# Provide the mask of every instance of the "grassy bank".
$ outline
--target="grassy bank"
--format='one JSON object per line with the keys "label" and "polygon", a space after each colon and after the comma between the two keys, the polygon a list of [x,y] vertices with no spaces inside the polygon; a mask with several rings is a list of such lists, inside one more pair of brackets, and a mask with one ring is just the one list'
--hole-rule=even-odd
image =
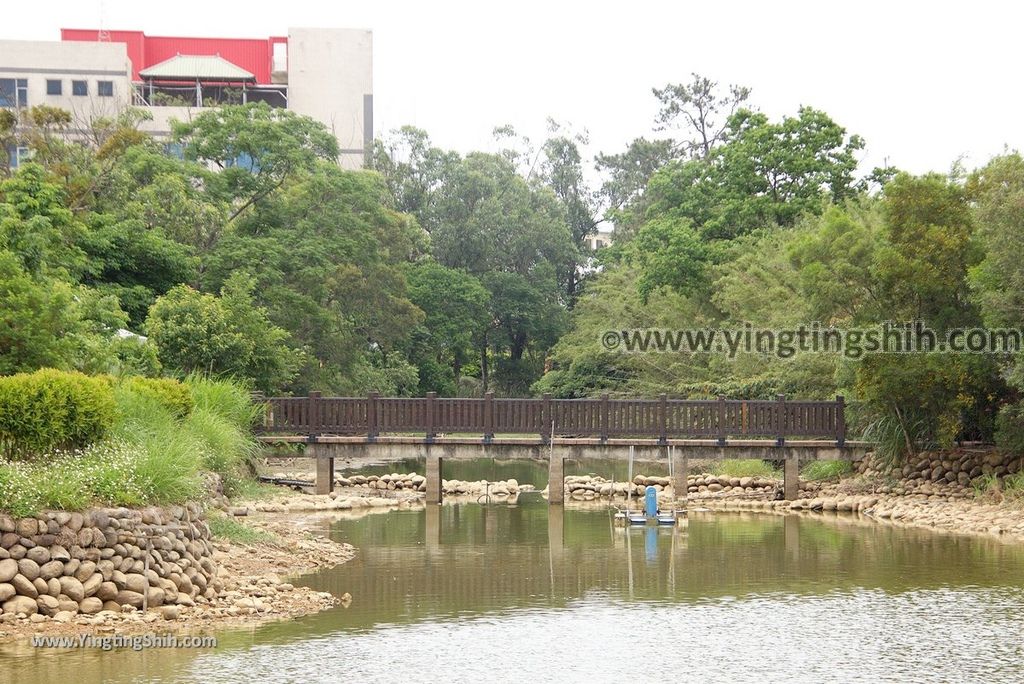
{"label": "grassy bank", "polygon": [[[19,516],[31,515],[43,509],[77,510],[93,505],[136,506],[182,502],[202,496],[209,486],[209,472],[219,475],[228,494],[248,483],[248,462],[258,448],[250,432],[258,408],[251,401],[248,389],[234,382],[193,376],[180,383],[174,380],[91,378],[47,371],[41,380],[23,380],[17,417],[0,405],[0,416],[7,415],[5,431],[0,431],[0,441],[5,447],[0,466],[0,510]],[[67,439],[65,426],[78,422],[81,400],[63,391],[66,381],[89,385],[89,400],[102,408],[99,417],[90,416],[90,430],[81,438]],[[52,421],[61,421],[61,426],[50,426]],[[32,449],[23,446],[32,440]]]}

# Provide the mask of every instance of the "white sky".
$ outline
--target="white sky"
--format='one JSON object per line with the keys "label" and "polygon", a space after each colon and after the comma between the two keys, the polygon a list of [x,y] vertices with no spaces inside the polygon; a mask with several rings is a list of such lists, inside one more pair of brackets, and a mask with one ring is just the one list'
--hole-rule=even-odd
{"label": "white sky", "polygon": [[1010,2],[808,1],[602,2],[419,0],[220,2],[213,0],[50,0],[46,2],[8,2],[0,9],[0,39],[59,39],[59,28],[141,29],[152,35],[259,37],[286,34],[289,26],[367,27],[374,31],[375,126],[378,133],[408,123],[427,129],[437,144],[463,151],[491,148],[491,129],[507,122],[538,140],[548,116],[590,131],[590,153],[620,151],[634,136],[649,135],[656,106],[649,88],[688,79],[694,70],[724,83],[739,83],[753,88],[752,102],[772,117],[793,113],[801,103],[817,107],[868,141],[861,167],[867,170],[888,158],[889,163],[912,172],[945,171],[961,155],[971,167],[1004,149],[1024,147],[1021,35],[1023,11]]}

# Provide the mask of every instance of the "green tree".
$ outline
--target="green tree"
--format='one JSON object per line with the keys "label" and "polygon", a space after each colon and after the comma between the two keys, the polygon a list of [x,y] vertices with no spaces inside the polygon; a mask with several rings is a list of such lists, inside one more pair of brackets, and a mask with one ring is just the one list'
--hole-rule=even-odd
{"label": "green tree", "polygon": [[[476,278],[462,271],[447,268],[430,260],[413,265],[408,271],[409,299],[426,314],[424,321],[414,334],[410,345],[412,358],[421,360],[418,364],[421,370],[420,386],[423,391],[442,391],[450,395],[456,391],[462,368],[474,353],[474,342],[480,339],[490,325],[488,305],[491,295]],[[446,377],[433,377],[435,364],[445,366],[449,369]]]}
{"label": "green tree", "polygon": [[288,333],[270,322],[266,310],[256,305],[253,300],[254,280],[238,272],[227,281],[219,297],[198,292],[187,286],[177,286],[158,299],[151,308],[146,323],[146,332],[157,346],[161,361],[168,367],[184,374],[195,371],[234,376],[252,381],[255,388],[269,393],[278,391],[291,380],[300,361],[300,352],[287,346]]}
{"label": "green tree", "polygon": [[172,129],[174,139],[183,145],[186,159],[214,165],[220,172],[209,177],[213,191],[233,199],[234,208],[227,220],[234,219],[281,187],[296,174],[313,168],[318,160],[336,161],[339,151],[336,138],[319,122],[285,109],[272,108],[264,102],[244,105],[232,105],[205,110],[188,122],[173,122]]}

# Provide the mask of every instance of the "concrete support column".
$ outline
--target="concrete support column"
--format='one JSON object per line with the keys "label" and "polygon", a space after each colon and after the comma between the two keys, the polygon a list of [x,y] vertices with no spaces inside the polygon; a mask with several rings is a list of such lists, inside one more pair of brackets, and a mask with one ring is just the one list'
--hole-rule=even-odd
{"label": "concrete support column", "polygon": [[792,501],[797,499],[799,490],[799,459],[797,454],[791,449],[787,449],[786,454],[784,470],[784,498],[788,501]]}
{"label": "concrete support column", "polygon": [[564,507],[560,506],[550,507],[548,511],[548,534],[549,548],[553,558],[561,556],[564,550]]}
{"label": "concrete support column", "polygon": [[564,501],[564,460],[562,454],[552,449],[549,459],[548,490],[548,504],[562,504]]}
{"label": "concrete support column", "polygon": [[794,514],[789,514],[784,517],[784,546],[787,554],[793,562],[798,562],[800,554],[800,543],[799,536],[800,520],[798,515]]}
{"label": "concrete support column", "polygon": [[442,500],[442,488],[441,484],[442,476],[442,460],[440,456],[433,453],[429,445],[425,447],[426,451],[426,467],[425,471],[426,485],[426,504],[440,504]]}
{"label": "concrete support column", "polygon": [[307,451],[315,460],[316,465],[315,470],[316,475],[315,482],[315,494],[322,495],[330,494],[334,488],[334,460],[333,453],[328,445],[316,444],[308,444]]}
{"label": "concrete support column", "polygon": [[677,502],[685,502],[688,498],[688,458],[684,449],[671,448],[670,457],[672,460],[672,485],[674,492],[674,497]]}
{"label": "concrete support column", "polygon": [[425,545],[428,550],[437,550],[440,546],[440,527],[441,507],[434,505],[429,505],[425,507]]}

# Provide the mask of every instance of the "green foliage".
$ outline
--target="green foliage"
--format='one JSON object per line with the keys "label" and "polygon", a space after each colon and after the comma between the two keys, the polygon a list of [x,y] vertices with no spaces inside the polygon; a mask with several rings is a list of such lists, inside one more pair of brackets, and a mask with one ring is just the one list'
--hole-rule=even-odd
{"label": "green foliage", "polygon": [[707,287],[707,269],[709,258],[708,246],[691,226],[688,220],[658,218],[647,222],[627,246],[627,258],[636,259],[642,274],[637,285],[640,294],[646,301],[653,291],[661,287],[671,288],[683,295],[698,292]]}
{"label": "green foliage", "polygon": [[832,481],[840,479],[842,476],[852,472],[852,464],[848,461],[823,461],[817,460],[809,463],[801,469],[800,475],[803,479],[813,481],[820,481],[827,480]]}
{"label": "green foliage", "polygon": [[130,391],[156,400],[175,417],[181,418],[186,416],[192,411],[193,405],[192,392],[189,386],[171,378],[149,378],[136,376],[128,378],[125,382]]}
{"label": "green foliage", "polygon": [[1003,406],[999,411],[996,419],[995,442],[999,448],[1013,454],[1024,455],[1024,402],[1018,402]]}
{"label": "green foliage", "polygon": [[277,537],[269,532],[251,527],[225,515],[216,513],[208,516],[207,523],[214,538],[221,539],[232,543],[245,545],[264,544],[273,544],[278,541]]}
{"label": "green foliage", "polygon": [[187,122],[175,122],[171,128],[175,140],[183,144],[186,159],[214,164],[221,171],[210,177],[213,192],[242,200],[229,219],[234,218],[278,189],[296,173],[314,168],[318,160],[337,160],[339,150],[336,138],[319,122],[286,109],[272,108],[264,102],[245,105],[230,105],[204,111]]}
{"label": "green foliage", "polygon": [[[408,293],[410,300],[426,314],[422,326],[411,335],[409,356],[415,360],[420,370],[420,386],[423,392],[445,387],[450,388],[442,394],[453,394],[463,365],[469,360],[474,351],[474,347],[486,332],[490,294],[476,278],[466,272],[447,268],[431,261],[424,261],[408,269]],[[435,370],[442,363],[451,369],[447,378],[440,377]]]}
{"label": "green foliage", "polygon": [[803,106],[796,117],[785,117],[778,123],[772,122],[763,114],[741,109],[730,117],[720,145],[709,150],[707,157],[668,164],[651,177],[644,202],[647,219],[663,216],[689,219],[702,236],[708,239],[730,239],[770,224],[791,225],[804,213],[820,213],[829,201],[839,201],[853,194],[853,173],[856,167],[855,153],[864,146],[858,135],[847,138],[845,130],[820,111]]}
{"label": "green foliage", "polygon": [[717,461],[713,467],[714,474],[729,477],[754,477],[777,478],[781,476],[780,472],[768,462],[760,459],[727,459]]}
{"label": "green foliage", "polygon": [[268,392],[279,391],[294,375],[301,359],[300,352],[287,346],[287,332],[271,323],[266,310],[255,305],[253,298],[254,281],[241,274],[236,274],[225,284],[220,297],[201,293],[186,286],[178,286],[159,299],[151,308],[146,323],[146,331],[158,348],[160,356],[167,365],[187,373],[197,371],[232,376],[251,381],[256,388]]}
{"label": "green foliage", "polygon": [[0,378],[0,452],[7,458],[24,458],[54,450],[80,448],[103,438],[113,426],[115,413],[113,393],[110,380],[103,377],[88,377],[78,373],[46,369],[30,373],[24,373]]}

